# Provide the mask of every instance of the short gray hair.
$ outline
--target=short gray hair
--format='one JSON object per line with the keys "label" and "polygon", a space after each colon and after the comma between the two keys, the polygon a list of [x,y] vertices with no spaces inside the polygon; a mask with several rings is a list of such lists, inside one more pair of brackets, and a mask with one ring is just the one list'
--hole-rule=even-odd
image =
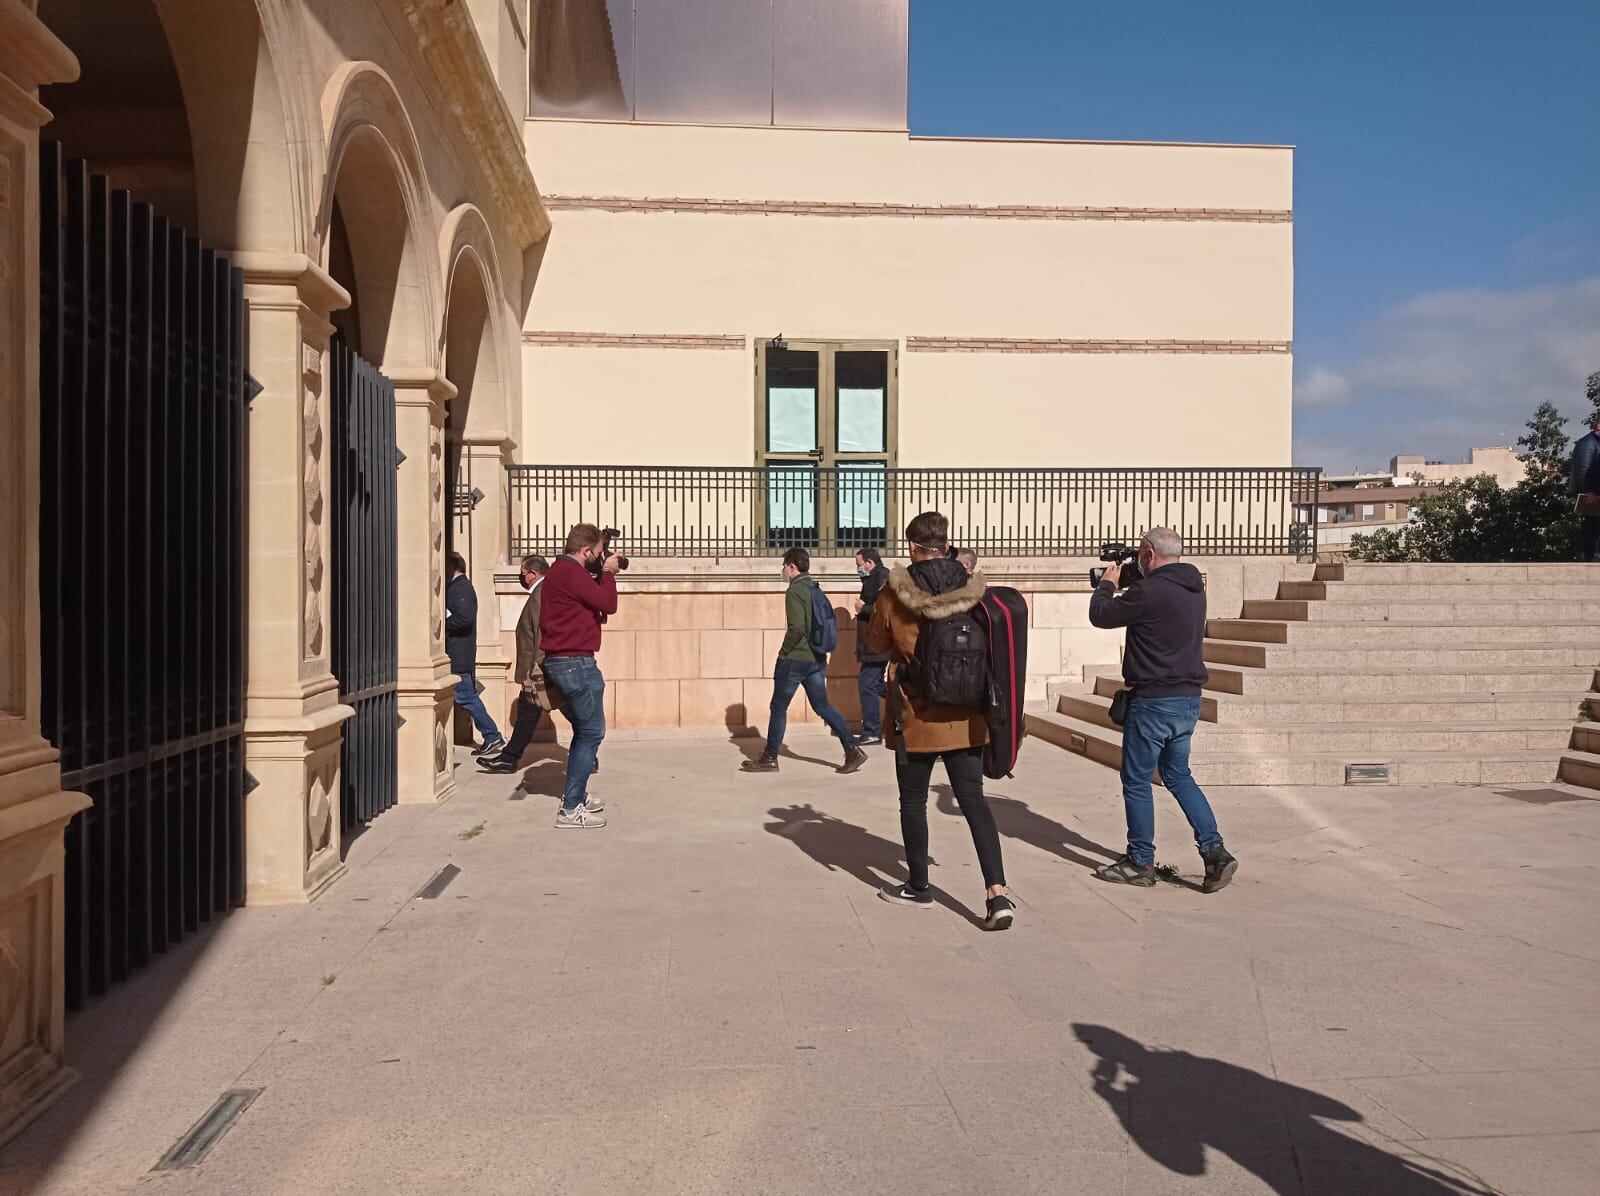
{"label": "short gray hair", "polygon": [[1183,548],[1182,538],[1170,528],[1160,527],[1148,530],[1143,537],[1156,556],[1164,559],[1175,560],[1181,559]]}

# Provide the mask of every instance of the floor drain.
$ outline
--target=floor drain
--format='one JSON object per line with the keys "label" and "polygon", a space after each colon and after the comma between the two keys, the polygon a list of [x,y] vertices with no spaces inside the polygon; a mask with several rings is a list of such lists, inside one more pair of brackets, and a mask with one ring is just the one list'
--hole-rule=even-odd
{"label": "floor drain", "polygon": [[160,1160],[153,1169],[157,1171],[187,1168],[200,1161],[217,1141],[261,1092],[260,1088],[230,1090],[222,1094],[209,1110]]}
{"label": "floor drain", "polygon": [[461,870],[453,864],[447,864],[437,872],[434,876],[417,894],[417,898],[430,900],[437,898],[450,883],[459,875]]}

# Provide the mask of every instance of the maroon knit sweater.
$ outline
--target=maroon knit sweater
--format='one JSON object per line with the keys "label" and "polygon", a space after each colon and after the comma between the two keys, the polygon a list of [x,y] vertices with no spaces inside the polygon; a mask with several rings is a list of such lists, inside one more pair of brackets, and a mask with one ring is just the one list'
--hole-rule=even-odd
{"label": "maroon knit sweater", "polygon": [[614,573],[602,571],[598,580],[573,558],[563,555],[552,564],[541,587],[540,627],[541,643],[545,656],[592,656],[600,650],[602,617],[617,612],[618,595]]}

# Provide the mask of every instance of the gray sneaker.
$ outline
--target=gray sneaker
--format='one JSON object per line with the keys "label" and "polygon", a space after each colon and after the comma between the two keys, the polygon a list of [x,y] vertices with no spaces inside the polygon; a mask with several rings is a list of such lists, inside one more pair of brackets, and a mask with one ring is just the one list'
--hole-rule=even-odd
{"label": "gray sneaker", "polygon": [[608,825],[603,815],[591,812],[588,808],[581,806],[569,812],[564,808],[557,813],[554,825],[556,829],[596,829]]}

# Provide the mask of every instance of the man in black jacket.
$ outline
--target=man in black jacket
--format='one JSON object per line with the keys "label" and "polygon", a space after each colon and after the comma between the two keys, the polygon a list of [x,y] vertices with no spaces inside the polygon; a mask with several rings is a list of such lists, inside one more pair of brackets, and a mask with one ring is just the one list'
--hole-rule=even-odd
{"label": "man in black jacket", "polygon": [[1203,579],[1196,567],[1181,561],[1182,539],[1169,528],[1156,528],[1141,538],[1138,559],[1145,578],[1118,595],[1121,568],[1109,566],[1090,601],[1089,620],[1096,628],[1127,628],[1122,669],[1130,697],[1124,724],[1121,774],[1128,832],[1127,854],[1096,870],[1102,880],[1148,887],[1155,883],[1152,777],[1158,765],[1164,785],[1178,802],[1192,828],[1205,868],[1204,891],[1213,892],[1227,885],[1238,868],[1237,860],[1226,850],[1209,803],[1190,773],[1189,762],[1192,735],[1201,710],[1201,690],[1208,677],[1201,652],[1207,618]]}
{"label": "man in black jacket", "polygon": [[446,645],[452,669],[458,679],[454,695],[455,703],[468,712],[484,741],[474,753],[481,757],[496,754],[504,745],[504,738],[485,708],[477,690],[475,675],[477,642],[476,623],[478,602],[474,588],[466,574],[466,562],[460,553],[452,552],[448,556],[449,579],[446,591]]}
{"label": "man in black jacket", "polygon": [[[1600,410],[1590,417],[1590,432],[1577,440],[1574,446],[1568,490],[1571,496],[1585,498],[1589,504],[1600,504]],[[1600,557],[1600,514],[1584,516],[1581,521],[1580,538],[1580,560],[1593,561]]]}
{"label": "man in black jacket", "polygon": [[866,634],[879,593],[890,574],[882,562],[880,552],[874,548],[863,548],[854,555],[861,584],[860,595],[854,606],[857,620],[855,649],[859,667],[858,690],[861,712],[861,735],[858,741],[859,747],[882,744],[882,711],[886,692],[885,671],[889,656],[885,653],[874,653],[867,648]]}

